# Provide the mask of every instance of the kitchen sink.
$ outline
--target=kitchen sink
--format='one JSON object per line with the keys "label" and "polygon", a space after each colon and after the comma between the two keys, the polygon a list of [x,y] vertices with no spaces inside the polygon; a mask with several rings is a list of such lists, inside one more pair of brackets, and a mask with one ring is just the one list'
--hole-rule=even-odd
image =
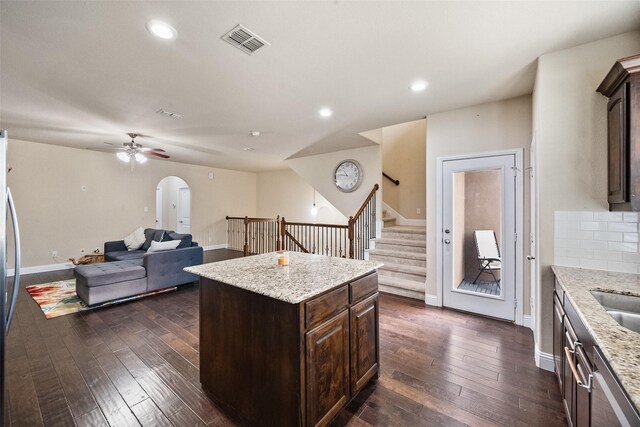
{"label": "kitchen sink", "polygon": [[594,297],[605,309],[610,316],[620,325],[635,332],[640,333],[640,297],[636,296],[619,294],[599,291],[590,291]]}
{"label": "kitchen sink", "polygon": [[633,331],[640,333],[640,314],[625,312],[618,311],[608,310],[608,314],[619,324],[624,327]]}
{"label": "kitchen sink", "polygon": [[640,297],[599,291],[591,291],[591,293],[594,297],[606,310],[610,310],[640,314]]}

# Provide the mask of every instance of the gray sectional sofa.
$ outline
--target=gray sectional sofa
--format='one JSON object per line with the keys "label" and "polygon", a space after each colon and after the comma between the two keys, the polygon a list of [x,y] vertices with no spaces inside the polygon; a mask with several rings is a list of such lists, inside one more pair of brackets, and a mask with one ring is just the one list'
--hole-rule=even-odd
{"label": "gray sectional sofa", "polygon": [[[105,263],[91,264],[76,267],[74,273],[76,280],[76,293],[89,305],[93,305],[179,285],[198,281],[198,276],[185,272],[184,267],[203,264],[203,248],[193,241],[191,234],[178,234],[169,230],[145,229],[146,240],[141,249],[129,251],[123,240],[106,242],[104,246]],[[181,240],[176,249],[157,252],[147,252],[152,240],[158,241]]]}

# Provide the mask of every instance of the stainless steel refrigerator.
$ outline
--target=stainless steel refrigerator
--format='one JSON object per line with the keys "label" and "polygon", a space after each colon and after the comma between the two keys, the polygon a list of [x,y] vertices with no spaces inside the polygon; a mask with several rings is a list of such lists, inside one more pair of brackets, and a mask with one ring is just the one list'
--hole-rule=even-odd
{"label": "stainless steel refrigerator", "polygon": [[[7,176],[8,172],[7,157],[8,136],[6,130],[0,130],[0,200],[6,200],[0,204],[0,324],[0,335],[0,423],[5,424],[6,411],[8,411],[6,404],[8,400],[5,389],[6,366],[5,353],[6,337],[10,327],[17,299],[20,279],[20,236],[14,203],[9,189],[7,185]],[[13,281],[7,279],[10,272],[7,265],[7,231],[7,224],[8,216],[11,216],[11,225],[13,229],[14,252]]]}

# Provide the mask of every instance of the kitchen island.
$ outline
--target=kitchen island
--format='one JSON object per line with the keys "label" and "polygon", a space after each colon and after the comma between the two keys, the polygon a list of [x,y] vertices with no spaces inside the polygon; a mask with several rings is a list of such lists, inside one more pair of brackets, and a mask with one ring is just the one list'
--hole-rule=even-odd
{"label": "kitchen island", "polygon": [[216,402],[247,425],[307,426],[325,425],[373,378],[379,375],[378,287],[377,270],[379,263],[299,253],[290,253],[290,266],[277,266],[275,252],[186,268],[185,270],[200,276],[200,379],[204,389]]}

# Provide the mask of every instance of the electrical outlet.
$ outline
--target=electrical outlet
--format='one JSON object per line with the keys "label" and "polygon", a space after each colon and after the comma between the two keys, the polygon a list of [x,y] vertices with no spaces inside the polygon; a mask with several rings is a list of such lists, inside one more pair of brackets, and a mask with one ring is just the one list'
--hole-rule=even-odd
{"label": "electrical outlet", "polygon": [[94,251],[94,253],[99,253],[101,249],[99,248],[101,247],[96,247]]}
{"label": "electrical outlet", "polygon": [[51,257],[54,258],[58,256],[58,252],[54,250],[54,251],[51,252]]}
{"label": "electrical outlet", "polygon": [[417,214],[421,214],[421,209],[419,208],[417,208],[416,211]]}
{"label": "electrical outlet", "polygon": [[146,205],[144,208],[144,212],[148,212],[149,210],[149,209]]}
{"label": "electrical outlet", "polygon": [[86,250],[83,248],[81,248],[80,251],[81,254],[85,254]]}

